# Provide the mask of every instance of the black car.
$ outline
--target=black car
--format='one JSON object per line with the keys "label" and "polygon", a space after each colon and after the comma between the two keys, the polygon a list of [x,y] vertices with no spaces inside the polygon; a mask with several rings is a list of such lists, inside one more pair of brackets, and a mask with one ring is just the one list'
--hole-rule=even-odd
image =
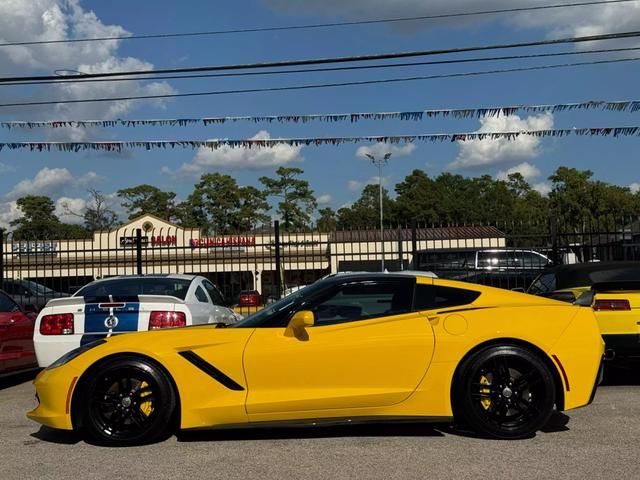
{"label": "black car", "polygon": [[66,297],[69,295],[55,291],[41,284],[30,280],[20,279],[5,279],[2,283],[2,288],[9,296],[15,302],[26,311],[38,311],[42,309],[50,299]]}

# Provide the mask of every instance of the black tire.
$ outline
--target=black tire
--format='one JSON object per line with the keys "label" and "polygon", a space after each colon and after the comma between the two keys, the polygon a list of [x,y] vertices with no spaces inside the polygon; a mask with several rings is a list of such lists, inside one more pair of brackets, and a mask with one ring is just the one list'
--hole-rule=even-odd
{"label": "black tire", "polygon": [[150,361],[134,357],[123,357],[110,360],[89,372],[89,378],[82,382],[78,399],[74,403],[74,409],[78,409],[78,418],[82,427],[82,431],[88,440],[96,444],[112,446],[128,446],[152,443],[163,439],[172,434],[173,421],[177,403],[176,395],[171,382],[163,370]]}
{"label": "black tire", "polygon": [[554,378],[549,368],[537,354],[525,348],[517,346],[495,346],[480,351],[470,356],[459,368],[453,391],[452,400],[456,421],[467,425],[481,435],[501,439],[516,439],[530,437],[547,424],[554,410],[556,394]]}

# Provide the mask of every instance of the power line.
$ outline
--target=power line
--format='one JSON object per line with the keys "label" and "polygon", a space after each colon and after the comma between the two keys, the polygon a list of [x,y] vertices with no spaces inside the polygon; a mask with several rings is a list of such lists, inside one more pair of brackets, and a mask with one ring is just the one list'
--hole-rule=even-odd
{"label": "power line", "polygon": [[0,151],[4,148],[11,150],[27,149],[31,151],[49,151],[74,152],[90,150],[120,152],[126,149],[141,149],[150,150],[184,148],[206,148],[214,150],[222,147],[239,148],[269,148],[279,145],[302,146],[339,145],[349,143],[359,143],[366,142],[398,144],[420,141],[427,142],[460,142],[480,140],[494,140],[501,139],[514,140],[522,136],[533,136],[539,138],[577,136],[608,136],[619,137],[640,136],[640,126],[609,126],[581,128],[529,130],[498,132],[478,132],[372,136],[283,138],[269,139],[248,139],[192,140],[115,141],[97,142],[0,142]]}
{"label": "power line", "polygon": [[0,47],[59,44],[123,40],[133,40],[207,36],[283,31],[330,28],[404,22],[478,16],[556,9],[615,4],[634,2],[639,0],[602,0],[596,1],[556,4],[500,9],[450,13],[443,14],[379,19],[345,22],[339,22],[251,28],[243,28],[209,31],[151,34],[123,36],[98,37],[54,40],[30,41],[0,43]]}
{"label": "power line", "polygon": [[67,99],[52,101],[21,102],[0,104],[0,108],[6,107],[36,106],[62,104],[73,104],[101,102],[160,99],[223,95],[253,93],[289,91],[364,85],[383,84],[414,81],[477,76],[517,72],[567,68],[580,66],[599,65],[639,61],[640,57],[633,57],[624,59],[606,60],[526,67],[468,72],[433,75],[357,81],[273,87],[198,92],[136,96],[86,99]]}
{"label": "power line", "polygon": [[26,121],[0,121],[0,127],[8,129],[20,128],[24,129],[45,128],[129,127],[154,126],[185,127],[197,125],[205,126],[244,121],[256,123],[306,123],[317,121],[333,123],[340,122],[348,122],[353,123],[364,120],[386,120],[391,119],[417,121],[439,117],[451,117],[457,119],[508,116],[514,115],[518,112],[534,113],[549,112],[553,113],[580,110],[594,110],[635,113],[640,111],[640,100],[604,101],[600,100],[592,101],[552,104],[522,105],[436,109],[414,111],[374,112],[358,112],[319,114],[296,114],[206,117],[195,118],[191,117],[155,119],[80,120]]}
{"label": "power line", "polygon": [[[493,50],[555,45],[631,38],[640,37],[640,31],[633,31],[606,34],[564,38],[507,44],[501,44],[430,50],[348,56],[253,63],[194,67],[171,69],[145,70],[117,72],[107,72],[87,74],[69,75],[70,79],[79,79],[117,77],[161,74],[192,73],[210,71],[219,71],[257,69],[277,67],[286,67],[342,63],[347,63],[404,58]],[[6,77],[0,78],[0,83],[32,81],[60,80],[60,76],[55,75],[43,76]]]}
{"label": "power line", "polygon": [[217,78],[254,76],[263,76],[289,74],[327,72],[407,67],[471,63],[494,61],[518,60],[536,58],[571,56],[605,53],[614,53],[634,51],[639,51],[640,47],[626,47],[624,48],[615,48],[535,54],[486,57],[418,62],[410,62],[387,64],[361,65],[339,67],[279,70],[272,70],[252,72],[243,72],[212,74],[153,76],[138,78],[117,78],[73,80],[62,79],[58,80],[23,82],[0,83],[0,87],[7,86],[42,85],[51,84],[84,83],[139,81],[179,79]]}

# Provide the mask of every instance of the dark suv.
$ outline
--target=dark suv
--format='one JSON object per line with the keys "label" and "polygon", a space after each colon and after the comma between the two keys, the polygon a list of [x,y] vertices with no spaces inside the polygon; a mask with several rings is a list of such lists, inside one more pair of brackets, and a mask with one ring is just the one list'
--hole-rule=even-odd
{"label": "dark suv", "polygon": [[423,271],[432,271],[439,277],[465,281],[503,288],[519,288],[526,289],[542,270],[552,265],[551,259],[534,250],[526,249],[510,249],[506,248],[492,249],[465,248],[463,249],[443,249],[425,250],[418,252],[416,260],[416,269]]}

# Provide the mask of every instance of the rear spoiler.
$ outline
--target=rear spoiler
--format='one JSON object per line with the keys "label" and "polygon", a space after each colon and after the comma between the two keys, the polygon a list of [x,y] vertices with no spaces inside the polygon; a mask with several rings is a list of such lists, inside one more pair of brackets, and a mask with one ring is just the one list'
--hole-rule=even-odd
{"label": "rear spoiler", "polygon": [[614,281],[594,283],[591,288],[595,292],[604,292],[623,291],[627,291],[640,290],[640,281],[631,280],[633,281]]}
{"label": "rear spoiler", "polygon": [[112,297],[68,297],[50,300],[45,307],[76,306],[82,306],[86,304],[97,303],[118,303],[122,302],[129,303],[149,303],[153,304],[164,303],[183,304],[187,303],[183,300],[173,296],[163,295],[138,295],[140,296]]}

